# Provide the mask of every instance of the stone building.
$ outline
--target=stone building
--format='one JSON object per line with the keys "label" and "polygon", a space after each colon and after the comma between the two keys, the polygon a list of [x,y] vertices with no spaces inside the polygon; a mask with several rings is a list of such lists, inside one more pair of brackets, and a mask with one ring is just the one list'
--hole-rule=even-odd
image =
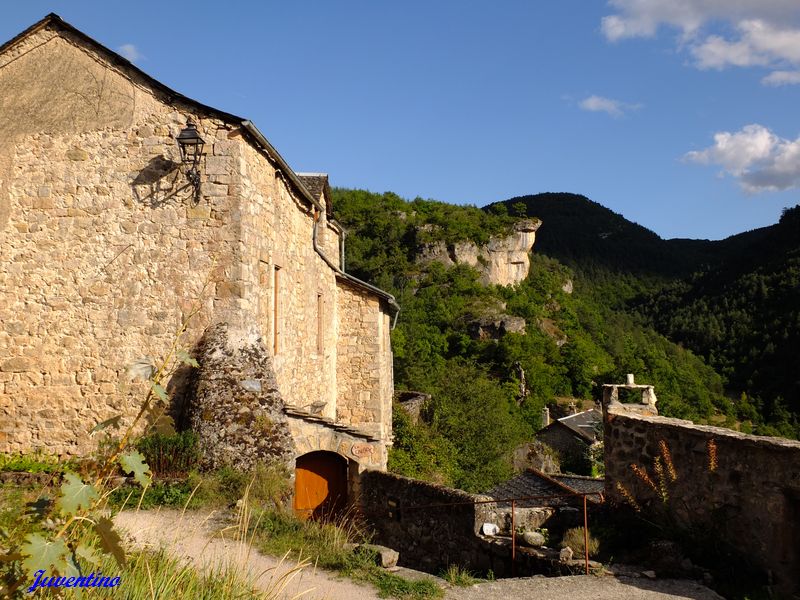
{"label": "stone building", "polygon": [[[59,455],[76,455],[95,447],[87,432],[95,423],[121,413],[130,420],[147,390],[141,383],[122,386],[126,365],[144,356],[158,358],[168,351],[182,322],[197,307],[180,343],[202,361],[198,374],[189,376],[187,419],[219,425],[205,442],[208,460],[259,458],[258,441],[279,412],[279,427],[291,431],[282,452],[314,476],[315,471],[348,472],[352,481],[362,468],[384,468],[391,436],[392,367],[389,331],[398,308],[392,296],[342,271],[342,229],[332,218],[330,191],[324,174],[297,175],[250,121],[193,101],[148,76],[126,60],[51,14],[0,47],[0,432],[0,452],[40,450]],[[182,161],[176,138],[191,119],[205,143],[196,187]],[[204,368],[200,346],[204,333],[216,336],[207,345],[228,355],[225,378]],[[175,377],[169,389],[180,395],[183,389]]]}
{"label": "stone building", "polygon": [[590,409],[585,411],[574,413],[548,423],[536,433],[536,439],[544,443],[555,451],[558,456],[562,469],[574,473],[588,474],[591,469],[591,462],[589,456],[590,450],[602,441],[602,416],[600,411],[596,409]]}

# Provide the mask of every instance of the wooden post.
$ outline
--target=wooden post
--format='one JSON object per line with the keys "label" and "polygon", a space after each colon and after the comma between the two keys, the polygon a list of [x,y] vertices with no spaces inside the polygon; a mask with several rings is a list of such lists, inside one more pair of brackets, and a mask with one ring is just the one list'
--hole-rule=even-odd
{"label": "wooden post", "polygon": [[515,541],[516,537],[515,516],[515,500],[512,500],[511,505],[511,526],[512,548],[512,557],[511,572],[512,578],[515,574],[516,547]]}
{"label": "wooden post", "polygon": [[585,494],[583,497],[584,525],[584,535],[585,557],[585,571],[586,575],[589,575],[589,545],[588,526],[587,503],[587,497]]}

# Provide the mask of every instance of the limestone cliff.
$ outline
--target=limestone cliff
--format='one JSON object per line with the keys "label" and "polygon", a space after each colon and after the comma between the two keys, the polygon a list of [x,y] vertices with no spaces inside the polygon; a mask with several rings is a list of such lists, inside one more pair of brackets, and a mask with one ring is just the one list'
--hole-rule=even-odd
{"label": "limestone cliff", "polygon": [[481,275],[481,281],[486,284],[511,285],[521,282],[527,277],[530,264],[529,255],[535,241],[535,233],[542,223],[537,219],[525,219],[517,222],[509,235],[492,237],[487,244],[480,246],[470,240],[451,244],[441,241],[427,243],[420,247],[418,258],[422,262],[437,261],[449,266],[457,264],[467,264],[477,269]]}

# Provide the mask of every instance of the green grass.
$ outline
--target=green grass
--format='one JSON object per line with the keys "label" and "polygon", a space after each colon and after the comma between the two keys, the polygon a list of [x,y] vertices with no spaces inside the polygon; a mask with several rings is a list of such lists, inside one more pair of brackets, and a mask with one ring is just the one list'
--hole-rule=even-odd
{"label": "green grass", "polygon": [[442,573],[441,577],[451,584],[460,587],[468,587],[480,582],[482,580],[474,576],[473,573],[456,564],[452,564]]}
{"label": "green grass", "polygon": [[[186,563],[160,552],[136,552],[128,556],[126,566],[121,568],[111,559],[104,560],[97,566],[86,566],[84,574],[99,573],[107,577],[120,577],[119,585],[113,588],[93,587],[83,591],[82,597],[105,598],[124,598],[128,600],[155,600],[163,598],[178,600],[271,600],[279,597],[282,590],[298,570],[291,571],[282,579],[272,581],[265,590],[257,590],[251,586],[247,578],[234,567],[223,567],[204,572],[198,571]],[[36,591],[37,597],[54,598],[68,598],[79,597],[75,591],[55,588],[60,590],[61,596],[48,589]],[[26,577],[19,589],[9,594],[13,598],[31,597],[27,590],[34,580]],[[1,595],[6,590],[0,590]]]}
{"label": "green grass", "polygon": [[37,452],[38,453],[24,454],[20,453],[10,454],[0,454],[0,471],[38,473],[60,473],[70,468],[74,468],[73,461],[60,461],[57,457]]}
{"label": "green grass", "polygon": [[119,510],[139,507],[146,509],[162,506],[193,509],[206,508],[222,508],[231,506],[244,497],[246,491],[249,485],[248,501],[252,507],[261,509],[272,508],[284,504],[290,491],[288,485],[289,477],[284,467],[279,465],[259,464],[250,472],[241,472],[229,467],[223,467],[214,471],[203,473],[192,471],[184,479],[174,480],[154,480],[142,496],[142,489],[137,485],[125,485],[113,491],[110,496],[110,505]]}
{"label": "green grass", "polygon": [[377,565],[375,553],[362,546],[354,549],[352,544],[365,541],[365,534],[353,520],[343,520],[337,524],[299,520],[284,511],[263,511],[257,516],[252,533],[255,547],[267,554],[278,556],[288,555],[296,559],[305,559],[318,566],[338,573],[353,580],[368,583],[376,587],[381,597],[414,600],[421,600],[441,598],[443,593],[440,587],[431,579],[412,581],[386,571]]}

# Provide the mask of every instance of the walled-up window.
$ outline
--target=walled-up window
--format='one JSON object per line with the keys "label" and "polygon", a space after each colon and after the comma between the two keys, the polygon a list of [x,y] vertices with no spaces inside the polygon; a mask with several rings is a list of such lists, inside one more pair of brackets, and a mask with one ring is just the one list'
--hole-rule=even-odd
{"label": "walled-up window", "polygon": [[385,352],[386,347],[384,333],[384,316],[382,311],[378,311],[378,328],[377,332],[379,343],[379,350],[381,353]]}
{"label": "walled-up window", "polygon": [[317,352],[318,354],[322,355],[324,351],[324,336],[325,332],[324,327],[324,317],[325,315],[324,298],[322,293],[317,293]]}
{"label": "walled-up window", "polygon": [[281,295],[281,267],[275,264],[273,272],[273,305],[272,310],[273,316],[272,320],[273,324],[273,352],[276,356],[279,351],[279,345],[281,334],[282,323],[280,295]]}

